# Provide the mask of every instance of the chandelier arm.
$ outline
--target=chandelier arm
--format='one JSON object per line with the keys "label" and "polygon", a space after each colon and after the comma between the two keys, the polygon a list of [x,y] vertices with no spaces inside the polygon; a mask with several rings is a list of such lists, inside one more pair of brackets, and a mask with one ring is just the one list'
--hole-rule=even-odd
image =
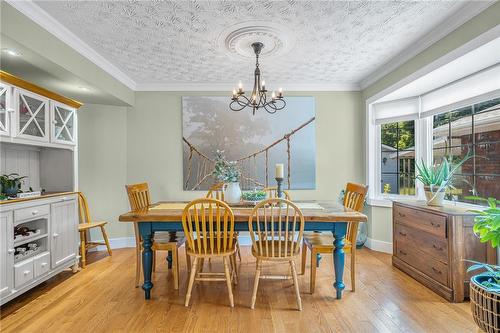
{"label": "chandelier arm", "polygon": [[270,105],[268,104],[264,105],[263,107],[267,113],[273,114],[276,113],[277,110],[272,108],[271,109],[270,111],[268,108]]}
{"label": "chandelier arm", "polygon": [[[246,106],[250,105],[251,101],[244,95],[240,95],[242,96],[237,97],[236,101],[237,101],[239,105],[244,105]],[[241,100],[240,102],[240,97],[245,100],[242,102]]]}
{"label": "chandelier arm", "polygon": [[[241,111],[247,107],[248,105],[239,103],[235,100],[233,100],[230,104],[229,106],[232,111]],[[232,105],[236,104],[236,105],[240,107],[235,107]]]}

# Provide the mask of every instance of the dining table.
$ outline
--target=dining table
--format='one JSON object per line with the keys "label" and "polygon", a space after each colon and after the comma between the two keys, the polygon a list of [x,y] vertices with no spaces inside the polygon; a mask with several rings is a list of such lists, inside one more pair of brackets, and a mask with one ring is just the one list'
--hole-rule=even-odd
{"label": "dining table", "polygon": [[[343,281],[344,263],[345,258],[344,247],[348,223],[357,223],[367,221],[367,216],[362,213],[346,207],[335,201],[293,201],[301,209],[305,222],[304,231],[333,232],[333,257],[335,281],[332,286],[336,289],[336,299],[341,299],[345,286]],[[119,216],[119,221],[126,223],[138,223],[138,227],[142,241],[142,257],[144,282],[142,287],[144,291],[146,300],[150,299],[153,286],[151,279],[152,271],[152,245],[154,233],[158,231],[168,231],[172,232],[183,231],[182,220],[182,214],[187,202],[171,201],[161,201],[144,208],[127,212]],[[248,221],[254,208],[250,205],[246,206],[239,204],[231,207],[234,214],[234,230],[240,232],[249,231]]]}

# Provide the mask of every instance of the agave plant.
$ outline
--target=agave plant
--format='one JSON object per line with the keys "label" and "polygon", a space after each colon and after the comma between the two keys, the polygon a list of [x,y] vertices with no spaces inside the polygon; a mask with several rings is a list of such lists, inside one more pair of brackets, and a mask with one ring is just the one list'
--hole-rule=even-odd
{"label": "agave plant", "polygon": [[474,156],[471,154],[467,154],[464,158],[456,163],[452,162],[451,159],[443,158],[441,163],[437,165],[430,166],[425,164],[423,159],[420,164],[417,161],[416,166],[418,173],[416,179],[420,180],[424,185],[424,186],[428,186],[431,192],[439,192],[444,190],[452,186],[453,176],[464,163]]}

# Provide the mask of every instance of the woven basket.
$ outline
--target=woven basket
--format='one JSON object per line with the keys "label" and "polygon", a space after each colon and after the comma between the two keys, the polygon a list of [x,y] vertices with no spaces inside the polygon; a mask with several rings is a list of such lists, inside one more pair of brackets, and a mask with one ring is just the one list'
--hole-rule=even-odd
{"label": "woven basket", "polygon": [[488,277],[479,275],[471,278],[470,289],[470,301],[472,313],[474,319],[479,328],[488,333],[500,333],[500,295],[486,291],[486,290],[481,284],[481,282],[487,280]]}

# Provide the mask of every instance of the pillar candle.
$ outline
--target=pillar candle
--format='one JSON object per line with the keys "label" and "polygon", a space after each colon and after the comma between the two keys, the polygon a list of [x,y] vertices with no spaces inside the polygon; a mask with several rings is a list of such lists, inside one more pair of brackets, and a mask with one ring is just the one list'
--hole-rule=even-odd
{"label": "pillar candle", "polygon": [[284,164],[276,164],[275,169],[275,177],[278,178],[284,178]]}

